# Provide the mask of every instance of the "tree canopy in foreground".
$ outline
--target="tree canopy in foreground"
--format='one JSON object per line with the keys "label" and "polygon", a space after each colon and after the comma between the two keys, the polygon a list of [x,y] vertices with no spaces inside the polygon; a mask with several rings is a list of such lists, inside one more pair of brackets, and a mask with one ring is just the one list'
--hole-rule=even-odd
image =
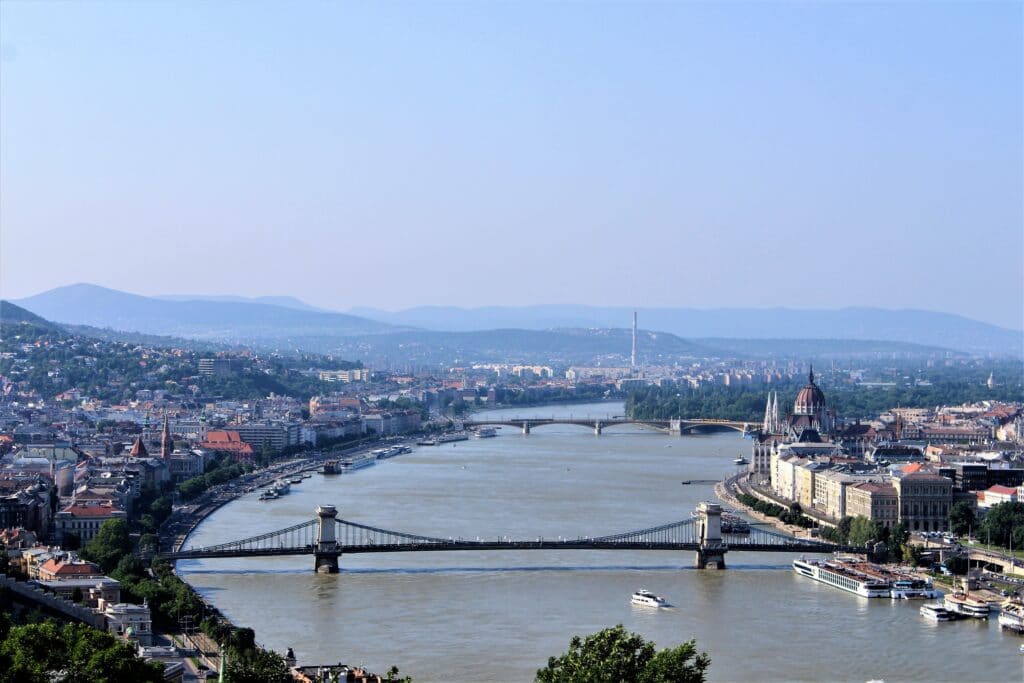
{"label": "tree canopy in foreground", "polygon": [[697,653],[695,641],[691,640],[674,648],[657,650],[655,646],[639,635],[628,631],[621,624],[581,639],[578,635],[572,638],[569,651],[558,657],[549,658],[547,666],[537,671],[536,683],[618,683],[625,681],[640,683],[702,683],[705,679],[705,672],[710,665],[710,657],[705,653]]}

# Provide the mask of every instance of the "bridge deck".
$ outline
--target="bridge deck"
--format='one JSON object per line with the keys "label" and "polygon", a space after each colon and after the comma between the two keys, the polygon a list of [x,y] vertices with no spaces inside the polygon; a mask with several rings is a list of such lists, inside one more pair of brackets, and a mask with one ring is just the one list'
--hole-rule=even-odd
{"label": "bridge deck", "polygon": [[[412,543],[347,546],[337,546],[336,550],[340,555],[377,553],[473,551],[478,550],[494,551],[547,550],[639,550],[694,551],[701,549],[701,543],[584,541],[475,541],[458,541],[424,544]],[[318,553],[314,545],[286,548],[194,550],[160,553],[158,557],[169,560],[214,558],[310,555]],[[732,544],[724,543],[716,547],[726,551],[809,553],[854,552],[855,548],[803,542],[795,542],[788,545],[765,543]]]}

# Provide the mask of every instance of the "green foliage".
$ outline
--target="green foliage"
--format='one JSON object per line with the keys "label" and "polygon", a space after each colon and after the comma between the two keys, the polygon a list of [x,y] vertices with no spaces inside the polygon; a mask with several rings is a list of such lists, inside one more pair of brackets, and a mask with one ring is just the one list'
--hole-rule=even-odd
{"label": "green foliage", "polygon": [[103,523],[94,538],[89,541],[81,551],[81,556],[99,565],[105,573],[109,573],[115,569],[123,557],[130,554],[132,550],[132,543],[127,522],[122,519],[111,519]]}
{"label": "green foliage", "polygon": [[779,518],[784,523],[805,528],[814,528],[817,522],[802,514],[802,509],[797,502],[788,509],[776,504],[766,502],[750,494],[743,493],[738,496],[738,500],[743,504],[767,516]]}
{"label": "green foliage", "polygon": [[981,520],[976,533],[976,537],[986,542],[1005,547],[1012,545],[1016,549],[1024,548],[1024,503],[1018,502],[1004,502],[990,508]]}
{"label": "green foliage", "polygon": [[627,681],[638,683],[698,683],[704,680],[710,659],[706,653],[697,653],[695,641],[691,640],[674,648],[657,651],[654,644],[646,641],[637,634],[626,631],[621,624],[581,639],[578,635],[572,638],[569,651],[558,657],[549,658],[547,666],[537,671],[535,680],[540,683],[616,683]]}
{"label": "green foliage", "polygon": [[194,499],[210,488],[217,485],[224,483],[245,473],[248,469],[241,464],[233,463],[229,455],[220,455],[205,474],[186,480],[178,485],[178,492],[182,500],[187,501]]}
{"label": "green foliage", "polygon": [[0,645],[0,683],[47,683],[57,680],[67,683],[93,683],[101,681],[112,683],[161,683],[163,679],[163,665],[151,664],[136,657],[133,649],[110,634],[81,624],[67,624],[60,626],[51,621],[11,627]]}
{"label": "green foliage", "polygon": [[949,518],[950,526],[952,533],[958,536],[966,536],[975,528],[975,516],[973,507],[967,501],[960,501],[953,505],[950,511]]}
{"label": "green foliage", "polygon": [[230,638],[226,647],[227,661],[225,668],[225,680],[229,683],[289,683],[292,679],[288,666],[283,657],[272,651],[265,650],[255,645],[252,629],[237,629]]}

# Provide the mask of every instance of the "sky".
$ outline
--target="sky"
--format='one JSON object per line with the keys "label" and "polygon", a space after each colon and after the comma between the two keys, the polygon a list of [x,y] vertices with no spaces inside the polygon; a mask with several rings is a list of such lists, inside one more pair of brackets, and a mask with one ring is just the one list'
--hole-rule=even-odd
{"label": "sky", "polygon": [[1024,329],[1024,109],[1022,105],[1022,3],[880,3],[226,2],[5,2],[0,3],[0,296],[15,299],[68,283],[87,282],[141,294],[292,295],[327,308],[564,303],[649,306],[829,308],[871,306],[947,311],[1016,329]]}

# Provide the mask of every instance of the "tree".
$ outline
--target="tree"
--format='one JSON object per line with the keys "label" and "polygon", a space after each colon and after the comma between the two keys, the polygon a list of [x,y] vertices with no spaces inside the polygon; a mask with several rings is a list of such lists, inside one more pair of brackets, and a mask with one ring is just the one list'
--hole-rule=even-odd
{"label": "tree", "polygon": [[113,571],[124,556],[130,554],[132,550],[132,545],[127,522],[122,519],[111,519],[103,523],[94,538],[88,542],[81,552],[82,557],[98,564],[107,573]]}
{"label": "tree", "polygon": [[227,663],[225,667],[225,680],[229,683],[289,683],[293,680],[286,662],[281,656],[274,652],[255,647],[245,650],[240,650],[233,647],[228,647]]}
{"label": "tree", "polygon": [[965,501],[960,501],[953,505],[950,511],[949,516],[950,526],[953,533],[958,536],[966,536],[974,529],[975,523],[975,516],[974,511],[971,505]]}
{"label": "tree", "polygon": [[986,513],[979,526],[979,530],[976,536],[984,541],[1005,547],[1009,545],[1012,535],[1015,547],[1020,547],[1019,542],[1024,539],[1016,532],[1024,526],[1024,503],[1014,502],[1005,502],[994,506]]}
{"label": "tree", "polygon": [[880,529],[881,525],[867,517],[863,516],[856,516],[851,519],[848,537],[848,544],[855,546],[863,546],[870,541],[876,541],[880,540],[882,535]]}
{"label": "tree", "polygon": [[581,639],[578,635],[572,638],[569,651],[557,658],[551,656],[546,667],[537,671],[536,683],[616,683],[623,681],[642,683],[698,683],[704,681],[705,672],[711,661],[706,653],[697,654],[695,642],[691,640],[675,648],[657,651],[654,645],[637,634],[628,632],[621,624]]}
{"label": "tree", "polygon": [[0,658],[5,666],[0,671],[0,683],[41,683],[58,680],[68,683],[84,683],[98,681],[113,683],[161,683],[163,679],[163,665],[149,663],[135,656],[134,649],[108,633],[80,624],[66,624],[60,627],[53,621],[12,627],[0,645]]}

